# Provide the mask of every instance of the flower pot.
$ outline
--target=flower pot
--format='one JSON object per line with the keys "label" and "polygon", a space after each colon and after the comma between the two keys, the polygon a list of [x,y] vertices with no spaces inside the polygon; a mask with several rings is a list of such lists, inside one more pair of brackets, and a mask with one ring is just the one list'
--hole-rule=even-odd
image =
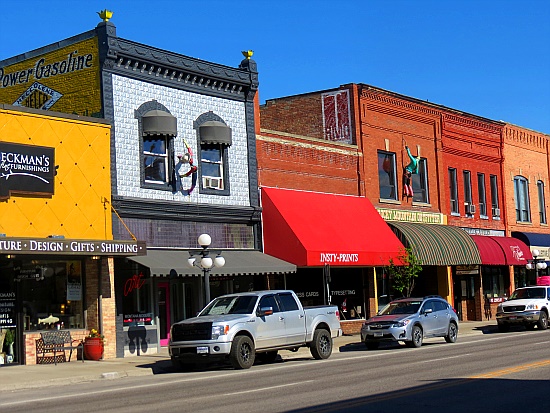
{"label": "flower pot", "polygon": [[87,337],[84,342],[84,353],[85,359],[98,361],[102,358],[104,350],[103,340],[99,337],[95,338]]}

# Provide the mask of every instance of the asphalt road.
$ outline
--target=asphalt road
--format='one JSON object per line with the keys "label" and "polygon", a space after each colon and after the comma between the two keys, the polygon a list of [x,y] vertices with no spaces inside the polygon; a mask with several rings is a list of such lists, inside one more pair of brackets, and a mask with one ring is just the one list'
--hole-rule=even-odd
{"label": "asphalt road", "polygon": [[1,393],[0,411],[4,412],[133,412],[207,412],[211,413],[282,412],[304,413],[309,412],[446,412],[500,412],[548,412],[550,389],[550,331],[535,330],[476,336],[461,337],[457,343],[447,344],[441,339],[427,340],[421,349],[411,349],[404,347],[386,346],[374,351],[368,351],[360,344],[354,345],[324,361],[316,361],[308,357],[295,358],[264,365],[258,364],[249,370],[235,371],[228,367],[215,366],[190,372],[176,372],[166,367],[165,373],[147,377],[131,377],[114,381],[100,381],[50,388]]}

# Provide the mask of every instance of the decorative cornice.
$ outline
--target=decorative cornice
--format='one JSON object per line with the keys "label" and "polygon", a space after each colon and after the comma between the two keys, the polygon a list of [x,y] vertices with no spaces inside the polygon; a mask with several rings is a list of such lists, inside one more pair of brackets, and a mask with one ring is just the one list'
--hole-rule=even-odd
{"label": "decorative cornice", "polygon": [[431,120],[432,118],[440,116],[441,112],[440,111],[430,107],[424,106],[415,102],[407,101],[385,94],[382,92],[378,92],[370,90],[362,89],[361,92],[361,98],[365,98],[376,101],[382,102],[389,105],[403,108],[404,109],[411,110],[429,116]]}
{"label": "decorative cornice", "polygon": [[495,134],[500,134],[502,130],[502,125],[498,124],[494,124],[482,121],[468,117],[451,114],[447,113],[443,113],[443,119],[444,123],[451,123],[462,126]]}
{"label": "decorative cornice", "polygon": [[446,147],[443,147],[441,152],[446,154],[453,155],[465,158],[473,159],[486,162],[495,163],[500,163],[502,160],[502,158],[498,156],[494,156],[484,155],[479,153],[475,153],[458,149]]}
{"label": "decorative cornice", "polygon": [[[323,151],[345,155],[361,157],[363,155],[357,151],[357,147],[355,146],[348,148],[350,149],[339,148],[331,146],[321,145],[327,143],[327,141],[319,139],[307,138],[301,138],[303,139],[319,141],[319,144],[315,143],[300,142],[295,140],[286,139],[285,137],[279,138],[262,135],[257,135],[255,140],[262,142],[278,143],[278,144],[316,150]],[[290,134],[285,134],[277,132],[272,132],[282,136]],[[268,133],[272,131],[262,130],[263,132]]]}
{"label": "decorative cornice", "polygon": [[245,68],[234,68],[200,60],[151,47],[120,38],[110,37],[108,57],[112,59],[105,62],[104,68],[121,75],[165,84],[170,87],[181,88],[207,94],[239,100],[249,100],[251,95],[253,96],[258,87],[257,72],[250,71],[249,66]]}

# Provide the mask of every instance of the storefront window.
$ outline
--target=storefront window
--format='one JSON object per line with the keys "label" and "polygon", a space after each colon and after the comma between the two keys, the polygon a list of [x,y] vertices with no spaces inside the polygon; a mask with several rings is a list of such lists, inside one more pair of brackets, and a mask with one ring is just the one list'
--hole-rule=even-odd
{"label": "storefront window", "polygon": [[28,260],[30,261],[12,261],[13,265],[10,278],[18,284],[15,288],[21,298],[21,310],[23,314],[23,330],[37,330],[55,328],[83,328],[83,284],[82,261],[69,261]]}
{"label": "storefront window", "polygon": [[484,297],[489,298],[504,297],[507,295],[509,287],[508,267],[494,266],[482,266],[483,291]]}
{"label": "storefront window", "polygon": [[122,299],[123,321],[123,326],[141,326],[154,324],[151,293],[152,289],[152,280],[149,278],[145,278],[143,272],[138,273],[117,278],[117,283],[123,285],[116,291],[122,291]]}

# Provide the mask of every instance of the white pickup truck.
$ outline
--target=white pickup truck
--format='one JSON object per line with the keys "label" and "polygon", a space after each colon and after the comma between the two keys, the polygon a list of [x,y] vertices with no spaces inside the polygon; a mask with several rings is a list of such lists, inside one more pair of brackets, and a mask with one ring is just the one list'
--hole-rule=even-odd
{"label": "white pickup truck", "polygon": [[531,286],[516,289],[511,295],[508,300],[500,304],[497,309],[496,317],[499,331],[504,332],[509,330],[511,325],[523,325],[528,329],[532,329],[536,326],[542,330],[548,329],[548,320],[550,309],[550,287],[546,286]]}
{"label": "white pickup truck", "polygon": [[284,349],[296,351],[299,347],[308,346],[314,359],[326,359],[332,354],[333,338],[342,335],[337,306],[319,306],[303,308],[295,293],[289,290],[270,290],[232,294],[219,297],[210,302],[197,316],[173,324],[170,333],[169,352],[173,365],[177,368],[184,369],[187,365],[203,360],[228,359],[235,369],[246,369],[252,366],[257,355],[261,361],[270,362],[274,361],[279,351]]}

